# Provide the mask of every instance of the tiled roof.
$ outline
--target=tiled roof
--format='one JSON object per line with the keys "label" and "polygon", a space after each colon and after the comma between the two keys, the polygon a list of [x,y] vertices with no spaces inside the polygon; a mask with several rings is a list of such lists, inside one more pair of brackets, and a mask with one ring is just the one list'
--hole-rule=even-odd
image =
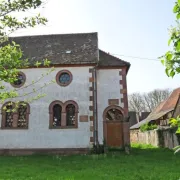
{"label": "tiled roof", "polygon": [[47,58],[51,61],[53,65],[60,64],[77,64],[98,63],[98,40],[97,33],[80,33],[78,34],[64,34],[42,35],[28,36],[14,37],[10,38],[10,42],[12,40],[14,41],[21,46],[23,53],[24,54],[26,58],[28,58],[30,63],[33,64],[37,61],[40,61],[46,58]]}
{"label": "tiled roof", "polygon": [[120,66],[124,66],[128,67],[129,70],[130,64],[130,63],[116,57],[112,55],[101,50],[99,50],[99,61],[98,65],[103,67],[107,67],[109,66],[113,67]]}
{"label": "tiled roof", "polygon": [[28,58],[31,65],[34,65],[36,61],[41,61],[46,58],[50,60],[53,65],[66,64],[98,64],[98,66],[109,67],[109,66],[113,67],[120,66],[126,66],[128,71],[131,64],[107,53],[103,51],[98,49],[98,35],[95,31],[95,33],[90,33],[68,34],[63,34],[41,35],[29,36],[11,37],[9,41],[15,41],[18,45],[19,43],[23,52],[24,58]]}
{"label": "tiled roof", "polygon": [[173,91],[170,96],[166,101],[162,108],[161,107],[161,111],[165,111],[166,110],[174,108],[172,109],[174,109],[176,105],[177,101],[179,97],[180,92],[180,88],[178,88],[174,90]]}

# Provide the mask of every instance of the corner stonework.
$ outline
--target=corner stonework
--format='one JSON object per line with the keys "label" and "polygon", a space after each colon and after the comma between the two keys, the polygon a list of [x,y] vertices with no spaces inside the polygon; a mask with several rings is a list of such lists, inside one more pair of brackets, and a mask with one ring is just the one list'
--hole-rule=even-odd
{"label": "corner stonework", "polygon": [[91,148],[94,142],[94,131],[93,133],[94,129],[94,118],[93,114],[94,110],[93,103],[94,105],[94,100],[93,85],[94,80],[93,75],[93,68],[89,68],[89,105],[90,117],[89,115],[90,119],[90,130],[89,128],[91,136],[90,137],[90,146]]}
{"label": "corner stonework", "polygon": [[125,106],[123,107],[125,116],[128,116],[128,104],[127,93],[127,89],[126,74],[126,68],[122,68],[120,72],[119,73],[120,77],[121,75],[120,86],[121,86],[120,90],[120,94],[121,94],[124,96],[120,99],[121,103]]}
{"label": "corner stonework", "polygon": [[[126,119],[128,116],[128,102],[127,89],[127,85],[126,76],[127,74],[125,66],[124,69],[123,67],[119,73],[120,77],[121,75],[120,86],[121,86],[120,90],[120,94],[124,95],[123,96],[120,100],[121,100],[121,103],[125,106],[123,107],[124,111],[124,115]],[[124,144],[125,146],[129,146],[130,144],[130,131],[129,122],[123,122],[123,130]]]}

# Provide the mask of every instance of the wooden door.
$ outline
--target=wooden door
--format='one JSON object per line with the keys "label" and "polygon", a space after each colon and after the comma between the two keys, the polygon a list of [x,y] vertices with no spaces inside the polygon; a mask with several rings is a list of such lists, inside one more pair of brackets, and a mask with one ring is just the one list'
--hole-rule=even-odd
{"label": "wooden door", "polygon": [[114,147],[122,147],[123,145],[123,135],[122,122],[118,121],[104,121],[104,135],[105,141],[107,146]]}

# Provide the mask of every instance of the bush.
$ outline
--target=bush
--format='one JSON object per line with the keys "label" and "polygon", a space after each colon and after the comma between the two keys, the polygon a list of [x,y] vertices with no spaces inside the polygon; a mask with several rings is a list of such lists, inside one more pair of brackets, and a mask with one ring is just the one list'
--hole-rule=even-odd
{"label": "bush", "polygon": [[155,129],[157,129],[157,125],[155,124],[150,124],[150,125],[147,123],[140,126],[140,131],[143,132]]}
{"label": "bush", "polygon": [[92,154],[103,154],[104,152],[104,148],[105,148],[103,144],[101,144],[97,145],[93,144],[93,147],[90,152]]}

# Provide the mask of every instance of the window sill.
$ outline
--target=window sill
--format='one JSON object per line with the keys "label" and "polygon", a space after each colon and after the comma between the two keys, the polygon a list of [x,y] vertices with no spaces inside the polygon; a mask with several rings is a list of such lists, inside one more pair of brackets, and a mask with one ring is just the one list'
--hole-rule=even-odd
{"label": "window sill", "polygon": [[63,126],[59,126],[57,127],[49,127],[49,129],[77,129],[79,127],[75,126],[65,126],[61,127]]}
{"label": "window sill", "polygon": [[3,130],[27,130],[29,128],[27,127],[22,128],[16,127],[12,128],[8,127],[1,127],[0,129]]}

